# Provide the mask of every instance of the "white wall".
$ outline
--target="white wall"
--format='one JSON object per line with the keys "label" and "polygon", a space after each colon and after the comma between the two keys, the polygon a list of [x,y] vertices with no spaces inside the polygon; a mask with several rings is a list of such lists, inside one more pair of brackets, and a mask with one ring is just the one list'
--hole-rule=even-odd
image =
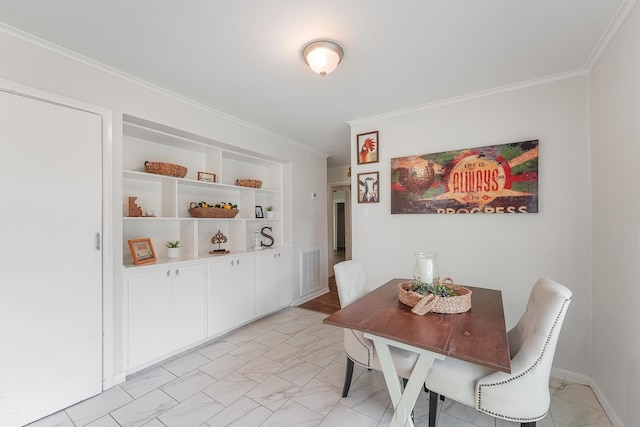
{"label": "white wall", "polygon": [[[554,367],[582,374],[589,374],[591,365],[591,273],[590,192],[587,102],[587,80],[584,75],[573,78],[459,101],[403,114],[352,122],[352,142],[358,133],[379,130],[380,163],[359,165],[352,159],[352,189],[358,173],[380,171],[380,204],[358,204],[353,191],[353,258],[364,260],[371,286],[377,286],[394,277],[411,278],[414,265],[414,252],[421,250],[437,251],[441,276],[450,276],[459,283],[502,290],[508,328],[513,326],[522,313],[532,285],[542,275],[564,283],[575,294],[558,345]],[[539,139],[539,214],[390,215],[390,158],[528,140]],[[368,209],[368,218],[362,215],[362,208]]]}
{"label": "white wall", "polygon": [[636,4],[593,68],[590,77],[590,82],[593,207],[593,335],[594,343],[592,376],[625,426],[638,425],[640,418],[640,331],[640,273],[638,267],[640,256],[640,181],[638,177],[638,161],[640,157],[640,7]]}
{"label": "white wall", "polygon": [[[291,191],[293,198],[284,202],[284,210],[292,220],[291,232],[293,236],[294,256],[294,283],[298,285],[299,273],[299,252],[309,248],[321,248],[323,263],[321,271],[326,272],[327,254],[327,216],[324,202],[327,198],[326,183],[326,155],[306,148],[300,144],[265,132],[256,128],[221,115],[189,101],[131,79],[127,79],[91,65],[61,51],[52,50],[45,44],[37,44],[0,27],[0,78],[5,79],[113,110],[114,182],[114,218],[113,228],[116,239],[121,239],[121,193],[122,115],[126,113],[225,143],[268,155],[289,162],[285,167],[284,188]],[[117,375],[122,369],[122,350],[120,346],[122,329],[119,303],[122,299],[121,273],[122,247],[121,240],[114,243],[114,293],[115,365],[114,370]],[[309,195],[312,190],[318,194],[317,201],[311,201]],[[323,273],[323,283],[327,282],[327,275]]]}

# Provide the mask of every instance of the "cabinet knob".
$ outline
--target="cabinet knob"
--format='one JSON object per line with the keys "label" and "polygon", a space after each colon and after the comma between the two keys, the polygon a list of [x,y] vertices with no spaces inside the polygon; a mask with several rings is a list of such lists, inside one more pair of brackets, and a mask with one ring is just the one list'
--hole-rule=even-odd
{"label": "cabinet knob", "polygon": [[179,269],[176,269],[175,274],[177,276],[179,276],[180,272]]}
{"label": "cabinet knob", "polygon": [[237,260],[236,263],[236,265],[239,265],[240,264],[240,260]]}
{"label": "cabinet knob", "polygon": [[231,265],[232,267],[235,263],[232,259],[231,261]]}
{"label": "cabinet knob", "polygon": [[168,278],[169,276],[170,278],[171,273],[170,270],[167,270],[166,274]]}

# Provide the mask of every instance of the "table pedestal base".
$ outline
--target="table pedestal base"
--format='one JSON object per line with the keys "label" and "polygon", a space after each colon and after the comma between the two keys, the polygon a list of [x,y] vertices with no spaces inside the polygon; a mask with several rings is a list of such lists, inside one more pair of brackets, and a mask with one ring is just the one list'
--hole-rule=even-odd
{"label": "table pedestal base", "polygon": [[[390,424],[391,427],[413,427],[414,425],[410,417],[419,394],[425,382],[435,359],[444,360],[445,356],[440,354],[377,336],[365,333],[365,337],[372,340],[378,353],[383,373],[395,411],[394,415]],[[398,374],[392,359],[389,346],[400,348],[414,352],[419,354],[418,359],[403,391]]]}

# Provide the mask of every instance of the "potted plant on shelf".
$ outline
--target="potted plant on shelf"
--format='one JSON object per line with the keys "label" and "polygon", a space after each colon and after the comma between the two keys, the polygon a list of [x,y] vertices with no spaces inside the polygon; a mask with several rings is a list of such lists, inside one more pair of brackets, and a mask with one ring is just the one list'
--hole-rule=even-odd
{"label": "potted plant on shelf", "polygon": [[169,259],[178,258],[180,254],[180,242],[181,241],[178,240],[174,241],[169,241],[166,243],[167,249],[167,256]]}
{"label": "potted plant on shelf", "polygon": [[273,206],[268,206],[266,209],[267,218],[270,219],[274,218],[274,215]]}

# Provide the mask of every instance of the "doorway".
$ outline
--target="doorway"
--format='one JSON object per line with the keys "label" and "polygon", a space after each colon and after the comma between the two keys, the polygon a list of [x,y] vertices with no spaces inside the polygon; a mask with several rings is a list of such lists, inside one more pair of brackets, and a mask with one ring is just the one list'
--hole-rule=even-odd
{"label": "doorway", "polygon": [[351,259],[351,191],[350,185],[346,184],[332,184],[330,190],[331,197],[330,232],[330,250],[329,277],[333,277],[333,265],[345,260]]}

